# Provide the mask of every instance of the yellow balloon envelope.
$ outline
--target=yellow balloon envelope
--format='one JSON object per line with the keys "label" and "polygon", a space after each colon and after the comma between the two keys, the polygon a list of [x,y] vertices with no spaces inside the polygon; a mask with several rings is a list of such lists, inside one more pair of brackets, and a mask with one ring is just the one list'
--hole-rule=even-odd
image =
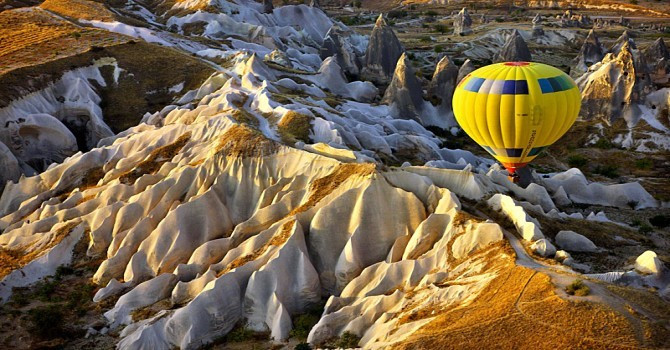
{"label": "yellow balloon envelope", "polygon": [[543,150],[555,142],[566,133],[578,116],[581,103],[580,93],[573,80],[559,69],[543,64],[531,62],[507,62],[489,65],[476,70],[461,80],[456,89],[453,98],[453,107],[455,118],[464,131],[476,142],[503,164],[511,174],[531,161]]}

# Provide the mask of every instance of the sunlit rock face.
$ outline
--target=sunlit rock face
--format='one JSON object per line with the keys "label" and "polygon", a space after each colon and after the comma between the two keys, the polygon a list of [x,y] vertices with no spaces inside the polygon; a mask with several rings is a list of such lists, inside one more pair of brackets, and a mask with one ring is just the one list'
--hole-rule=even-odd
{"label": "sunlit rock face", "polygon": [[637,46],[633,38],[631,37],[630,33],[626,30],[617,39],[610,48],[608,51],[617,55],[624,45],[624,44],[628,43],[629,49],[632,50],[636,50]]}
{"label": "sunlit rock face", "polygon": [[628,42],[624,42],[617,54],[610,53],[605,56],[602,61],[591,66],[588,71],[576,81],[582,93],[582,108],[581,115],[588,119],[599,118],[610,123],[619,118],[625,118],[629,123],[634,121],[639,112],[636,104],[643,100],[650,89],[651,79],[648,73],[644,70],[640,71],[638,67],[642,64],[636,58]]}
{"label": "sunlit rock face", "polygon": [[468,35],[472,33],[471,26],[473,22],[468,10],[464,7],[456,16],[454,19],[454,35]]}
{"label": "sunlit rock face", "polygon": [[593,30],[590,30],[582,46],[578,55],[573,61],[575,73],[582,73],[587,71],[589,67],[595,63],[600,62],[604,56],[604,50],[598,38]]}
{"label": "sunlit rock face", "polygon": [[392,80],[383,97],[382,102],[388,104],[391,108],[393,114],[396,118],[420,120],[419,116],[422,112],[424,107],[424,101],[422,95],[422,91],[420,83],[417,78],[406,55],[402,54],[398,61]]}
{"label": "sunlit rock face", "polygon": [[404,52],[404,48],[396,36],[393,30],[386,22],[381,14],[376,22],[371,35],[363,61],[362,77],[366,80],[381,83],[389,82],[392,77],[396,67],[399,58]]}
{"label": "sunlit rock face", "polygon": [[532,57],[527,45],[525,41],[519,32],[515,29],[507,39],[500,51],[496,56],[494,60],[496,62],[506,62],[525,61],[527,62],[532,61]]}

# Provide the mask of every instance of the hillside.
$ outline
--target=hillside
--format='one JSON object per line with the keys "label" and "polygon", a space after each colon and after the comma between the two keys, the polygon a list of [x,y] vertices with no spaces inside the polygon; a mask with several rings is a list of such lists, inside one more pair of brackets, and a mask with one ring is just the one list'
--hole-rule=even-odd
{"label": "hillside", "polygon": [[[249,1],[177,2],[51,0],[0,11],[0,204],[0,347],[11,349],[309,349],[316,348],[411,349],[494,348],[517,349],[670,348],[670,181],[665,175],[670,166],[670,53],[665,45],[668,23],[655,12],[627,18],[591,16],[589,10],[506,13],[505,5],[489,4],[488,10],[423,5],[379,16],[365,0],[360,9],[315,1],[308,5]],[[475,69],[497,61],[528,60],[554,65],[581,98],[580,114],[571,129],[523,170],[523,178],[513,183],[507,170],[464,133],[454,114],[453,91],[477,75]],[[374,10],[395,6],[377,1]]]}

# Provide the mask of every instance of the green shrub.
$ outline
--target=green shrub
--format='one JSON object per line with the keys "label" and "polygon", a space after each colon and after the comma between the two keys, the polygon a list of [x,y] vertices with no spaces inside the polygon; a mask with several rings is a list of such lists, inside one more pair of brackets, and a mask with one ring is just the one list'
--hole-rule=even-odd
{"label": "green shrub", "polygon": [[434,27],[435,32],[439,32],[439,33],[443,34],[447,33],[448,29],[445,25],[441,24],[436,24]]}
{"label": "green shrub", "polygon": [[603,137],[601,137],[595,142],[594,147],[602,149],[610,149],[614,147],[612,143],[607,139]]}
{"label": "green shrub", "polygon": [[649,222],[654,226],[660,228],[664,228],[670,226],[670,216],[661,214],[657,215],[656,215],[649,219]]}
{"label": "green shrub", "polygon": [[312,348],[310,344],[308,343],[303,343],[305,342],[297,344],[294,348],[294,350],[312,350]]}
{"label": "green shrub", "polygon": [[582,155],[576,154],[568,157],[567,162],[570,167],[577,168],[581,167],[587,164],[588,160],[584,157]]}
{"label": "green shrub", "polygon": [[590,294],[590,288],[584,284],[582,280],[578,279],[577,279],[567,286],[565,290],[569,295],[581,296],[585,296]]}
{"label": "green shrub", "polygon": [[500,17],[496,17],[494,20],[499,23],[505,22],[504,21],[504,19]]}
{"label": "green shrub", "polygon": [[405,10],[393,10],[389,12],[387,16],[390,19],[396,19],[406,17],[408,16],[408,12]]}
{"label": "green shrub", "polygon": [[636,168],[638,169],[645,170],[649,170],[653,168],[653,161],[650,159],[647,158],[644,158],[636,160],[635,165]]}
{"label": "green shrub", "polygon": [[340,337],[338,341],[336,342],[336,346],[339,348],[357,348],[360,341],[360,337],[348,331],[345,331]]}
{"label": "green shrub", "polygon": [[54,292],[56,288],[57,282],[49,279],[44,280],[39,282],[35,285],[35,297],[40,300],[46,302],[50,301],[54,301],[52,297]]}
{"label": "green shrub", "polygon": [[642,224],[638,229],[638,232],[642,234],[647,234],[653,231],[653,228],[650,226],[646,224]]}
{"label": "green shrub", "polygon": [[618,171],[618,167],[614,165],[598,165],[594,171],[594,173],[610,178],[615,178],[619,177]]}
{"label": "green shrub", "polygon": [[56,280],[60,280],[64,276],[68,275],[72,275],[74,273],[74,269],[70,266],[64,265],[62,265],[57,267],[54,277]]}
{"label": "green shrub", "polygon": [[226,335],[225,340],[227,342],[241,342],[254,339],[255,335],[255,332],[243,326],[237,326]]}
{"label": "green shrub", "polygon": [[423,36],[419,38],[419,41],[423,43],[428,43],[432,41],[430,37],[428,36]]}
{"label": "green shrub", "polygon": [[430,11],[426,11],[425,14],[427,16],[433,17],[438,15],[438,13],[437,12],[433,10],[428,10]]}
{"label": "green shrub", "polygon": [[632,220],[631,225],[631,226],[638,227],[642,225],[642,223],[640,219],[635,218],[635,219]]}
{"label": "green shrub", "polygon": [[55,338],[63,335],[63,330],[62,326],[63,322],[63,313],[58,305],[50,305],[44,307],[36,308],[29,311],[29,319],[31,323],[31,329],[39,336],[45,338]]}
{"label": "green shrub", "polygon": [[442,53],[444,51],[444,47],[441,45],[436,45],[434,48],[434,52],[437,53]]}
{"label": "green shrub", "polygon": [[305,340],[313,326],[317,323],[319,319],[319,315],[307,313],[299,315],[293,319],[293,324],[294,328],[290,331],[289,336],[294,337],[301,340]]}

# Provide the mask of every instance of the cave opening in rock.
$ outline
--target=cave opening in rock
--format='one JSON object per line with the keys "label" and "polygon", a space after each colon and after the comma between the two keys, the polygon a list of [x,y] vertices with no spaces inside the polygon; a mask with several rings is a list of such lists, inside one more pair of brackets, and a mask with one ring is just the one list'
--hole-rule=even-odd
{"label": "cave opening in rock", "polygon": [[78,111],[79,112],[64,116],[61,121],[72,133],[75,137],[77,142],[77,146],[80,151],[85,152],[91,149],[88,144],[88,135],[87,124],[89,123],[90,117],[88,114],[83,114],[82,112]]}

